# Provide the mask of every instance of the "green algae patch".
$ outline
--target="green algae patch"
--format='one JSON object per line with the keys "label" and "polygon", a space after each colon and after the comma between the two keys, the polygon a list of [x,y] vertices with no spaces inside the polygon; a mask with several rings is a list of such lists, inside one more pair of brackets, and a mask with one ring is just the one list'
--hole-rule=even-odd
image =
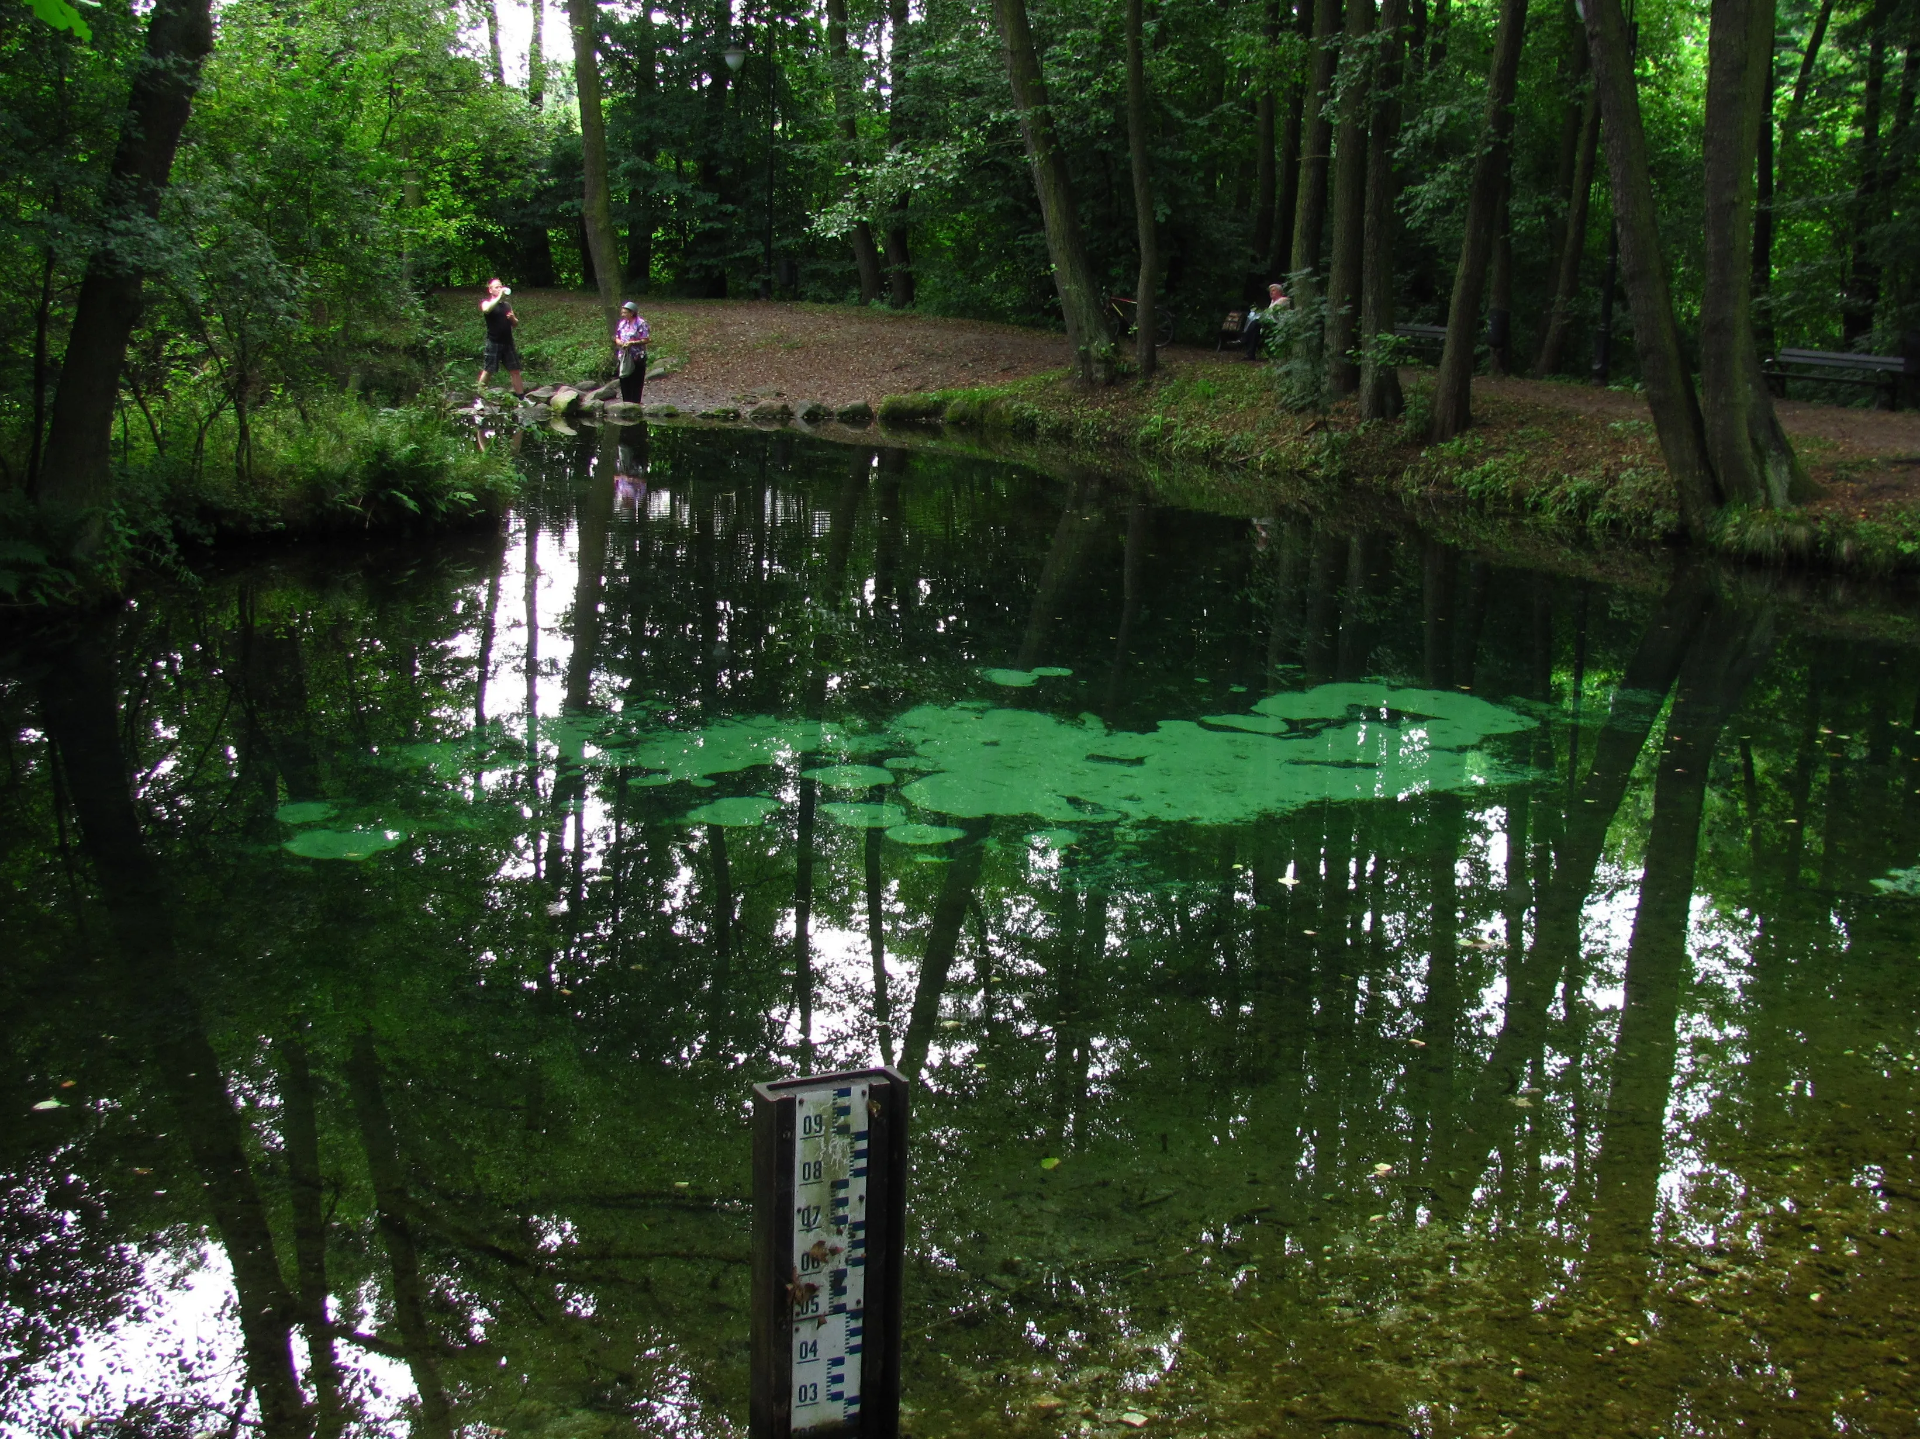
{"label": "green algae patch", "polygon": [[847,827],[889,829],[905,825],[909,821],[906,810],[896,805],[866,803],[835,802],[820,804],[819,810],[835,822]]}
{"label": "green algae patch", "polygon": [[980,671],[983,678],[996,685],[1011,688],[1030,688],[1039,678],[1058,677],[1068,677],[1073,673],[1070,668],[1046,666],[1026,671],[1002,668],[987,668]]}
{"label": "green algae patch", "polygon": [[886,832],[888,838],[900,844],[912,846],[927,846],[943,844],[964,837],[966,831],[960,828],[920,823],[909,823],[889,828]]}
{"label": "green algae patch", "polygon": [[322,801],[307,801],[282,804],[275,812],[275,818],[282,823],[297,825],[315,823],[330,817],[335,813],[336,808],[333,804]]}
{"label": "green algae patch", "polygon": [[1091,715],[1072,723],[1030,711],[1002,709],[973,712],[924,705],[901,717],[892,729],[938,767],[900,790],[913,804],[963,818],[1030,814],[1057,825],[1106,819],[1236,825],[1317,802],[1394,799],[1432,791],[1461,791],[1518,777],[1518,772],[1471,747],[1486,737],[1528,729],[1533,721],[1476,697],[1375,684],[1329,685],[1261,700],[1253,714],[1161,723],[1152,733],[1110,733]]}
{"label": "green algae patch", "polygon": [[693,780],[749,770],[760,766],[793,762],[806,753],[858,755],[885,744],[885,739],[827,722],[756,716],[725,720],[691,731],[654,731],[605,741],[602,746],[609,760],[646,770],[664,773],[669,779]]}
{"label": "green algae patch", "polygon": [[898,776],[892,770],[873,765],[843,764],[802,771],[803,777],[814,780],[828,787],[838,789],[862,789],[894,784]]}
{"label": "green algae patch", "polygon": [[306,859],[358,861],[396,847],[409,837],[405,831],[374,829],[343,831],[325,829],[313,829],[302,832],[283,844],[284,850]]}
{"label": "green algae patch", "polygon": [[[1537,719],[1473,695],[1368,682],[1337,683],[1264,696],[1244,712],[1165,721],[1148,733],[1111,731],[1091,713],[1072,719],[973,700],[915,707],[882,729],[759,715],[726,719],[696,729],[617,732],[589,742],[584,725],[617,723],[572,716],[571,742],[599,745],[598,763],[626,768],[631,786],[712,785],[715,777],[770,766],[790,767],[816,755],[837,760],[801,772],[830,789],[859,791],[895,785],[886,805],[823,805],[833,822],[856,828],[883,828],[902,843],[939,845],[961,831],[912,823],[913,811],[966,819],[1016,815],[1039,823],[1041,837],[1092,825],[1160,823],[1242,824],[1314,803],[1396,799],[1434,791],[1459,792],[1520,777],[1521,771],[1478,748],[1487,739],[1529,730]],[[761,824],[777,802],[758,796],[714,801],[685,816],[689,823],[749,826]],[[1054,667],[1012,672],[1017,687],[1068,671]]]}
{"label": "green algae patch", "polygon": [[1062,828],[1055,828],[1037,832],[1029,836],[1031,840],[1057,852],[1066,849],[1079,841],[1080,835],[1074,830]]}
{"label": "green algae patch", "polygon": [[719,799],[690,811],[684,818],[685,823],[737,827],[753,827],[762,824],[768,816],[779,809],[779,802],[765,796],[745,796]]}

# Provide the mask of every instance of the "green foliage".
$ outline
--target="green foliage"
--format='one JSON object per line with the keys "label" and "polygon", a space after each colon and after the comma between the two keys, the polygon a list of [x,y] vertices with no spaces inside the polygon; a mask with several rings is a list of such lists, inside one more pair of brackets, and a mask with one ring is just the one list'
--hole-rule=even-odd
{"label": "green foliage", "polygon": [[417,529],[466,524],[500,515],[520,484],[504,443],[482,449],[475,428],[427,405],[382,409],[352,396],[332,395],[296,407],[284,402],[254,414],[243,439],[237,417],[224,410],[201,428],[192,449],[164,430],[165,448],[131,434],[124,469],[123,521],[142,545],[167,547],[174,538],[200,540],[223,536],[358,529]]}
{"label": "green foliage", "polygon": [[1327,312],[1324,297],[1308,275],[1290,276],[1291,305],[1281,310],[1264,312],[1262,324],[1264,352],[1271,358],[1281,406],[1292,412],[1323,413],[1331,400],[1324,337]]}
{"label": "green foliage", "polygon": [[[83,42],[92,41],[91,29],[77,10],[65,0],[27,0],[35,16],[56,30],[70,30]],[[97,4],[99,0],[83,0],[83,3]]]}

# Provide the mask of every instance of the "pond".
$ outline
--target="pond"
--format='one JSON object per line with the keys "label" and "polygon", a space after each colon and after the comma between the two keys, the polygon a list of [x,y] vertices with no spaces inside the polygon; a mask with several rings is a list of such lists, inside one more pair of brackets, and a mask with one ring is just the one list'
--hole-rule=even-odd
{"label": "pond", "polygon": [[1658,562],[1659,583],[1605,583],[1510,567],[1365,518],[1237,517],[1174,507],[1096,475],[1061,480],[982,460],[754,433],[638,428],[524,442],[533,493],[496,536],[275,554],[150,587],[119,613],[7,639],[4,656],[4,1281],[0,1426],[17,1435],[744,1435],[751,1083],[888,1061],[914,1077],[902,1425],[911,1435],[1909,1435],[1919,1426],[1920,664],[1903,621],[1793,603],[1758,583]]}

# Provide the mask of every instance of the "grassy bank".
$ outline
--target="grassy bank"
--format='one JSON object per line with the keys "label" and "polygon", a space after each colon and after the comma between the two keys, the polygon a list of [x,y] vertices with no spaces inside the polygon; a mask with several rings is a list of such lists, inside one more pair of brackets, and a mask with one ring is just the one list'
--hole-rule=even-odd
{"label": "grassy bank", "polygon": [[[514,339],[523,359],[525,383],[530,387],[544,383],[611,379],[615,372],[613,349],[596,295],[584,292],[544,290],[514,297],[519,324]],[[485,343],[484,324],[477,308],[477,291],[453,290],[436,293],[429,304],[442,383],[450,391],[470,390]],[[684,362],[688,350],[683,324],[649,306],[651,338],[649,347],[650,371],[671,372]]]}
{"label": "grassy bank", "polygon": [[[1195,468],[1214,472],[1237,491],[1264,491],[1277,503],[1335,504],[1358,489],[1457,524],[1476,515],[1523,523],[1549,540],[1664,542],[1679,537],[1678,507],[1650,421],[1592,402],[1593,392],[1579,385],[1538,385],[1528,398],[1477,392],[1474,428],[1443,444],[1426,443],[1432,375],[1408,371],[1406,415],[1397,421],[1361,423],[1349,403],[1310,414],[1281,408],[1273,371],[1251,364],[1185,363],[1152,381],[1092,393],[1071,386],[1062,372],[999,385],[888,396],[878,410],[883,424],[1015,437],[1091,456],[1114,451],[1182,468],[1190,489]],[[1840,493],[1877,461],[1809,437],[1796,443],[1823,490],[1822,500],[1788,513],[1729,512],[1706,542],[1712,551],[1737,559],[1888,573],[1920,568],[1920,501],[1897,499],[1854,510]]]}
{"label": "grassy bank", "polygon": [[71,551],[71,536],[52,532],[19,491],[0,495],[0,600],[16,605],[66,603],[100,587],[116,588],[129,571],[174,566],[186,550],[230,540],[428,530],[489,522],[502,513],[518,489],[517,473],[504,446],[482,451],[472,430],[434,402],[387,409],[345,394],[314,400],[279,400],[252,413],[244,430],[229,409],[193,427],[124,426],[116,438],[116,501],[94,572],[80,575],[53,558]]}

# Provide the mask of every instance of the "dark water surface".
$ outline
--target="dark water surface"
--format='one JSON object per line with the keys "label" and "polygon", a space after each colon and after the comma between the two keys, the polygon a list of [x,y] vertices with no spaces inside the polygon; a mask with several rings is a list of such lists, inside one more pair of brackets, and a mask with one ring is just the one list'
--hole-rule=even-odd
{"label": "dark water surface", "polygon": [[1920,1430],[1915,1052],[1920,976],[1920,656],[1705,574],[1633,591],[1494,566],[1413,536],[1159,508],[1115,485],[773,436],[632,431],[527,451],[540,488],[502,535],[269,561],[154,590],[102,622],[9,639],[0,669],[3,722],[0,1425],[7,1433],[194,1436],[744,1434],[750,1081],[887,1059],[918,1076],[906,1301],[906,1428],[914,1435],[1911,1435]]}

